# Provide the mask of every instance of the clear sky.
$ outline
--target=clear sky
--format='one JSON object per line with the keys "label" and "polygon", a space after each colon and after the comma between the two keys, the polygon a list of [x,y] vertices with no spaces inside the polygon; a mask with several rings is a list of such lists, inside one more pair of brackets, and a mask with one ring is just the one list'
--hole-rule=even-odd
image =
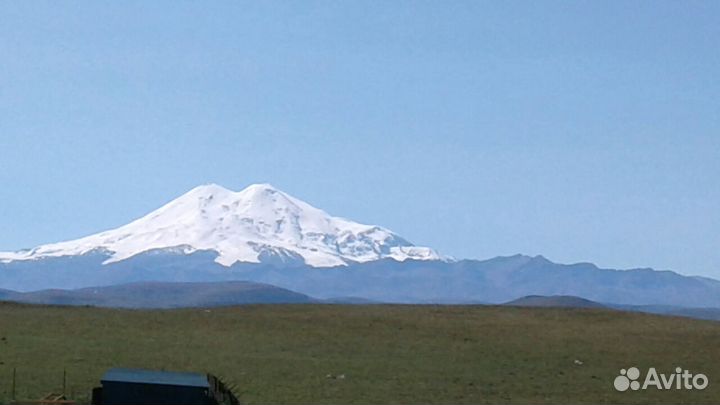
{"label": "clear sky", "polygon": [[593,1],[502,1],[326,1],[247,2],[125,1],[0,2],[0,250],[11,250],[80,237],[127,223],[202,183],[214,182],[237,191],[252,183],[267,182],[332,214],[388,227],[412,241],[460,258],[482,258],[519,253],[541,254],[556,262],[588,261],[614,268],[651,267],[720,278],[720,1]]}

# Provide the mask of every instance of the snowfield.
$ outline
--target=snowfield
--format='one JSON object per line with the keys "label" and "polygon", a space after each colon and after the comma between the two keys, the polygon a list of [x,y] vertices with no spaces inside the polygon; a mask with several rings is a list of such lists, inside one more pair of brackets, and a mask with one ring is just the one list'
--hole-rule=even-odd
{"label": "snowfield", "polygon": [[333,267],[388,258],[403,261],[408,259],[421,260],[445,260],[431,248],[416,246],[385,228],[361,224],[342,218],[332,216],[267,184],[256,184],[236,193],[213,183],[197,187],[162,207],[139,219],[118,228],[75,240],[39,246],[30,250],[0,253],[0,260],[7,262],[55,257],[80,255],[96,250],[107,251],[111,256],[104,264],[121,261],[150,250],[167,249],[188,254],[200,250],[211,250],[219,253],[215,261],[224,266],[230,266],[237,262],[258,263],[262,262],[301,263],[315,267]]}

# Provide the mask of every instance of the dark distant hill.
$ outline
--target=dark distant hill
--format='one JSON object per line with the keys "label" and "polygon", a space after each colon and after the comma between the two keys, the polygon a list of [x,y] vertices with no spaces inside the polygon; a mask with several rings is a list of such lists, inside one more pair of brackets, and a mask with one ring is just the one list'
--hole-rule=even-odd
{"label": "dark distant hill", "polygon": [[607,304],[608,309],[609,308],[627,311],[641,312],[664,315],[686,317],[700,319],[720,321],[720,308],[693,308],[673,306],[651,305],[625,305]]}
{"label": "dark distant hill", "polygon": [[380,304],[380,301],[375,301],[360,297],[347,296],[349,297],[336,297],[325,299],[320,302],[331,304],[352,304],[356,305],[375,304]]}
{"label": "dark distant hill", "polygon": [[512,306],[535,307],[560,307],[583,308],[606,308],[606,306],[596,302],[579,297],[558,295],[554,296],[546,296],[530,295],[505,303],[504,305]]}
{"label": "dark distant hill", "polygon": [[674,306],[650,305],[623,305],[608,303],[603,304],[580,297],[574,296],[564,296],[560,295],[552,296],[546,296],[532,295],[519,298],[505,303],[506,306],[534,307],[548,307],[613,309],[621,311],[641,312],[661,315],[687,317],[691,318],[720,321],[720,308],[694,308]]}
{"label": "dark distant hill", "polygon": [[4,290],[0,292],[0,299],[10,301],[26,303],[56,305],[86,305],[104,307],[131,308],[163,308],[227,306],[243,304],[272,303],[307,303],[317,301],[309,296],[266,284],[240,281],[229,281],[212,283],[192,282],[181,283],[161,282],[142,282],[103,287],[94,287],[71,290],[54,289],[23,293]]}

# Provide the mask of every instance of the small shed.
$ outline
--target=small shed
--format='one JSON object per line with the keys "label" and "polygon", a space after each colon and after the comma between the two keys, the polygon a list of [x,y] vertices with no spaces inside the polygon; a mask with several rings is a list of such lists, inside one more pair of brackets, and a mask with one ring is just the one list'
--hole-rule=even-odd
{"label": "small shed", "polygon": [[119,368],[108,369],[101,379],[102,388],[98,387],[93,390],[92,403],[96,405],[171,405],[211,405],[216,403],[214,396],[210,391],[210,385],[206,374]]}

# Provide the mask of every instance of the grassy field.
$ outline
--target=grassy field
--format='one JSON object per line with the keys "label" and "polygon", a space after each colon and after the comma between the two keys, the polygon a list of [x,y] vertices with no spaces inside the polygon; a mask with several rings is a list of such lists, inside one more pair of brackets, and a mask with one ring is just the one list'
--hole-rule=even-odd
{"label": "grassy field", "polygon": [[[212,372],[238,385],[237,393],[245,404],[278,403],[356,403],[393,404],[432,403],[718,403],[720,395],[720,343],[720,323],[640,314],[593,310],[551,309],[469,306],[422,306],[260,305],[228,308],[142,311],[0,304],[0,402],[10,401],[12,368],[17,367],[17,399],[36,399],[49,392],[62,390],[63,369],[67,369],[67,393],[84,402],[105,369],[116,366]],[[621,367],[653,367],[668,374],[677,366],[708,375],[711,384],[704,391],[641,391],[615,392],[612,383]],[[344,374],[344,379],[326,377]]]}

